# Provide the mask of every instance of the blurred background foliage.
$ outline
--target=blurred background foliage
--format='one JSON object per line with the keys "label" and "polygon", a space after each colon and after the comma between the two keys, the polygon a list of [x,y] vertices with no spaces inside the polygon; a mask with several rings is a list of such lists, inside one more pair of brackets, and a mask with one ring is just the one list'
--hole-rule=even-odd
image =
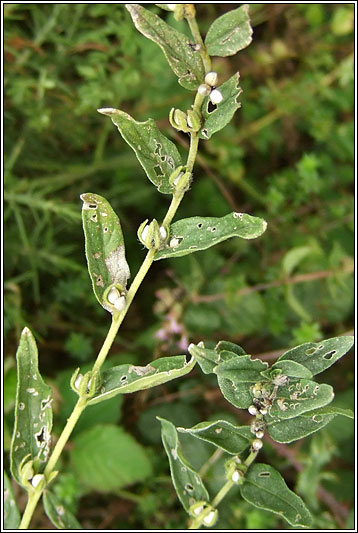
{"label": "blurred background foliage", "polygon": [[[354,4],[334,4],[252,4],[250,10],[255,37],[251,46],[232,58],[215,58],[214,65],[222,82],[239,69],[243,91],[242,106],[231,123],[211,141],[201,143],[192,188],[183,201],[178,216],[221,216],[234,209],[267,219],[268,231],[253,242],[233,239],[204,252],[154,265],[140,290],[111,351],[108,365],[132,362],[144,364],[159,356],[182,353],[188,342],[230,340],[268,361],[289,346],[349,332],[353,326],[353,192],[354,188],[353,55]],[[85,263],[79,194],[91,191],[105,196],[121,218],[132,279],[145,254],[135,235],[139,224],[146,218],[162,219],[170,198],[159,194],[147,179],[135,157],[108,119],[95,112],[98,107],[118,107],[142,121],[152,116],[166,135],[179,143],[184,154],[189,139],[170,128],[167,116],[172,106],[188,109],[194,96],[180,87],[157,46],[137,33],[123,4],[4,4],[5,28],[5,353],[5,444],[8,448],[13,419],[16,348],[22,326],[30,326],[39,344],[41,372],[54,388],[55,431],[58,435],[76,399],[67,384],[74,367],[90,365],[103,342],[110,320],[93,295]],[[64,455],[55,491],[87,529],[185,529],[188,523],[173,491],[156,415],[164,416],[182,427],[212,418],[247,421],[246,413],[238,412],[223,399],[212,378],[194,370],[189,376],[158,388],[90,407],[83,416]],[[314,529],[353,528],[353,424],[337,418],[319,434],[288,447],[267,441],[260,460],[273,464],[306,501],[314,516]],[[252,508],[232,491],[221,509],[217,529],[284,529],[289,527],[273,515]],[[208,444],[183,437],[183,448],[195,467],[207,469],[207,482],[211,492],[223,485],[223,456],[211,466],[204,464],[214,450]],[[341,407],[353,407],[353,358],[349,356],[322,378],[335,387]],[[197,4],[199,25],[204,34],[217,16],[234,8],[236,4]],[[187,33],[186,25],[162,10],[161,15],[180,30]],[[49,529],[49,524],[39,509],[33,527]],[[161,10],[151,3],[148,7],[158,14]]]}

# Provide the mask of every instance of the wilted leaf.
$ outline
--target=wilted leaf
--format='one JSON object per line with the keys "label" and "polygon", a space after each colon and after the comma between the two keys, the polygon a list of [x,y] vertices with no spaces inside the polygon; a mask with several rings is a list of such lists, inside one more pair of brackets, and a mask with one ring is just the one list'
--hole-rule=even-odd
{"label": "wilted leaf", "polygon": [[46,489],[43,495],[44,508],[47,516],[52,523],[58,529],[74,530],[83,529],[80,524],[72,513],[64,507],[63,503],[59,500],[55,494]]}
{"label": "wilted leaf", "polygon": [[312,521],[310,513],[301,498],[289,489],[281,475],[272,467],[268,465],[258,463],[251,466],[245,476],[244,484],[240,488],[241,496],[248,502],[258,508],[266,510],[280,515],[292,525],[300,527],[309,527]]}
{"label": "wilted leaf", "polygon": [[249,5],[246,4],[234,10],[228,12],[215,20],[209,29],[205,40],[205,44],[209,54],[213,56],[217,56],[224,57],[233,55],[248,46],[252,40],[252,30],[248,13],[249,9]]}
{"label": "wilted leaf", "polygon": [[125,256],[125,249],[123,236],[119,219],[106,199],[93,193],[85,193],[80,196],[83,202],[82,213],[82,218],[85,237],[85,249],[89,273],[96,298],[104,308],[113,314],[118,309],[109,302],[107,297],[110,290],[117,291],[119,301],[123,296],[130,273]]}
{"label": "wilted leaf", "polygon": [[17,391],[15,411],[15,421],[11,447],[11,471],[13,476],[19,484],[24,485],[20,478],[19,466],[27,455],[34,463],[34,470],[38,471],[42,463],[46,462],[49,455],[52,425],[51,388],[45,384],[38,370],[38,353],[35,340],[30,330],[26,326],[22,332],[19,346],[17,352]]}
{"label": "wilted leaf", "polygon": [[125,4],[137,29],[145,36],[159,45],[166,57],[170,66],[179,79],[179,83],[185,88],[191,90],[195,90],[203,81],[205,73],[203,63],[199,52],[193,49],[194,42],[190,41],[188,37],[170,26],[159,17],[137,4]]}
{"label": "wilted leaf", "polygon": [[109,116],[117,127],[123,138],[135,152],[138,159],[150,181],[157,187],[159,191],[165,194],[172,194],[173,188],[169,182],[169,178],[175,169],[183,164],[179,153],[174,143],[167,139],[160,131],[152,118],[144,122],[137,122],[131,116],[124,112],[116,109],[108,108],[98,110],[103,114]]}
{"label": "wilted leaf", "polygon": [[162,418],[158,417],[161,423],[162,429],[162,441],[169,460],[171,475],[174,487],[181,502],[185,510],[189,512],[190,507],[195,503],[201,501],[209,502],[209,496],[200,476],[189,464],[183,456],[180,449],[180,444],[175,426],[169,421]]}
{"label": "wilted leaf", "polygon": [[354,342],[354,337],[350,336],[342,336],[329,339],[315,343],[309,342],[294,348],[284,353],[278,360],[278,362],[289,360],[294,361],[306,367],[314,375],[315,375],[327,369],[346,353],[352,346]]}
{"label": "wilted leaf", "polygon": [[102,492],[110,492],[125,486],[145,479],[151,475],[152,471],[151,464],[142,446],[129,434],[120,427],[112,425],[98,425],[82,432],[73,440],[73,448],[71,452],[71,462],[73,471],[82,485],[87,490],[94,490]]}
{"label": "wilted leaf", "polygon": [[250,446],[255,436],[251,432],[250,427],[246,426],[240,427],[223,420],[216,421],[202,422],[191,428],[183,428],[179,427],[176,429],[180,432],[187,433],[197,438],[209,442],[231,454],[237,455],[241,453]]}
{"label": "wilted leaf", "polygon": [[190,372],[194,366],[196,362],[193,356],[188,363],[186,358],[183,354],[182,356],[175,356],[159,358],[145,366],[137,366],[130,364],[125,364],[103,371],[101,388],[97,395],[88,402],[89,405],[96,404],[120,394],[130,393],[149,388],[162,384],[182,376]]}
{"label": "wilted leaf", "polygon": [[222,94],[223,98],[222,102],[215,105],[211,104],[209,97],[206,97],[202,106],[203,124],[198,136],[203,139],[210,139],[213,134],[222,129],[230,122],[234,114],[241,104],[238,100],[242,90],[239,86],[239,73],[238,72],[218,88]]}
{"label": "wilted leaf", "polygon": [[218,243],[235,236],[247,239],[252,239],[258,237],[266,230],[267,224],[263,219],[240,213],[231,213],[221,218],[211,217],[194,217],[180,220],[171,225],[169,244],[163,249],[158,251],[155,257],[155,260],[173,257],[180,257],[198,251],[206,249]]}
{"label": "wilted leaf", "polygon": [[4,472],[4,492],[3,496],[4,512],[4,526],[5,530],[11,530],[18,529],[20,522],[20,515],[11,484],[6,472]]}

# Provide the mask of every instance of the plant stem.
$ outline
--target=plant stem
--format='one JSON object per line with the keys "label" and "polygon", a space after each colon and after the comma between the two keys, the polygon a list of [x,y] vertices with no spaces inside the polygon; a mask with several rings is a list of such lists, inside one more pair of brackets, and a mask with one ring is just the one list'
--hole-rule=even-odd
{"label": "plant stem", "polygon": [[196,44],[200,45],[199,52],[202,58],[205,70],[205,74],[211,71],[211,59],[206,49],[205,45],[201,36],[199,28],[195,16],[193,17],[186,17],[189,26],[192,34],[195,40]]}
{"label": "plant stem", "polygon": [[28,501],[23,515],[19,526],[19,529],[28,529],[30,522],[38,502],[42,494],[42,490],[37,491],[36,490],[29,492]]}

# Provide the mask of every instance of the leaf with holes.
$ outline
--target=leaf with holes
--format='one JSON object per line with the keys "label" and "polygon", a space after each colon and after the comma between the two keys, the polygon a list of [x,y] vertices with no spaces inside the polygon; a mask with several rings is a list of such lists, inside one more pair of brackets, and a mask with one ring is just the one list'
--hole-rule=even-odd
{"label": "leaf with holes", "polygon": [[267,425],[268,432],[275,441],[282,443],[290,443],[307,436],[323,428],[336,416],[341,415],[352,419],[354,416],[352,411],[348,409],[343,409],[336,407],[332,403],[332,405],[310,411],[291,419],[278,421],[270,416],[266,416],[265,421]]}
{"label": "leaf with holes", "polygon": [[47,516],[54,526],[58,529],[75,530],[82,529],[81,525],[69,510],[65,508],[65,507],[55,494],[48,490],[45,490],[43,496],[43,500],[45,512]]}
{"label": "leaf with holes", "polygon": [[[52,424],[51,389],[43,380],[38,370],[38,353],[35,340],[30,330],[26,326],[22,332],[19,346],[16,354],[17,362],[17,387],[15,411],[15,420],[11,448],[11,471],[14,478],[20,485],[26,487],[27,481],[21,474],[25,463],[33,462],[33,473],[39,472],[43,464],[47,461],[50,449],[50,444]],[[33,476],[29,474],[28,478]]]}
{"label": "leaf with holes", "polygon": [[169,421],[163,418],[157,417],[161,424],[161,432],[163,444],[169,460],[171,475],[174,487],[181,502],[185,510],[189,512],[191,506],[197,502],[204,501],[209,502],[209,495],[199,474],[191,467],[182,454],[177,432],[175,426]]}
{"label": "leaf with holes", "polygon": [[11,483],[5,471],[4,474],[4,491],[3,495],[4,513],[4,526],[5,530],[14,530],[19,528],[20,520],[20,515],[14,494]]}
{"label": "leaf with holes", "polygon": [[206,97],[202,105],[203,125],[199,133],[199,137],[206,140],[211,138],[213,134],[222,129],[230,122],[237,109],[242,105],[238,100],[242,90],[239,86],[239,73],[238,72],[218,88],[222,94],[223,100],[218,104],[212,104],[209,97]]}
{"label": "leaf with holes", "polygon": [[161,193],[170,194],[173,192],[173,188],[169,181],[170,176],[176,168],[182,165],[181,157],[174,143],[167,139],[160,131],[152,118],[144,122],[137,122],[131,116],[124,112],[116,109],[109,108],[99,109],[99,112],[110,117],[117,127],[123,138],[134,151],[148,178],[157,188]]}
{"label": "leaf with holes", "polygon": [[290,524],[297,527],[310,527],[312,519],[309,511],[301,498],[289,489],[279,472],[272,467],[268,465],[258,463],[251,466],[244,478],[244,483],[240,488],[241,496],[248,502],[258,508],[272,512],[281,516]]}
{"label": "leaf with holes", "polygon": [[228,12],[216,19],[210,27],[206,36],[205,43],[209,55],[224,57],[230,56],[247,47],[252,42],[252,30],[249,17],[249,5],[245,4],[234,10]]}
{"label": "leaf with holes", "polygon": [[167,59],[170,66],[175,74],[178,76],[180,85],[189,90],[195,90],[203,81],[205,73],[203,63],[199,51],[195,50],[194,43],[184,34],[171,27],[159,17],[138,4],[126,4],[126,7],[129,12],[138,31],[151,40],[159,45]]}
{"label": "leaf with holes", "polygon": [[306,412],[323,407],[328,404],[333,400],[334,396],[333,388],[329,385],[325,384],[319,384],[313,381],[307,380],[301,380],[294,382],[289,381],[286,385],[279,387],[276,398],[270,409],[270,416],[279,419],[288,419],[296,417]]}
{"label": "leaf with holes", "polygon": [[324,371],[337,361],[340,358],[349,351],[349,349],[353,346],[354,340],[354,336],[342,336],[340,337],[336,337],[315,343],[313,342],[305,343],[286,352],[278,359],[278,362],[289,360],[294,361],[304,366],[314,375]]}
{"label": "leaf with holes", "polygon": [[95,296],[104,309],[113,314],[123,309],[125,305],[125,292],[127,281],[130,276],[129,268],[125,256],[125,249],[123,236],[119,219],[106,199],[94,193],[85,193],[80,196],[83,202],[82,213],[82,219],[85,238],[85,249],[89,274],[92,281],[92,285]]}
{"label": "leaf with holes", "polygon": [[180,220],[171,225],[169,243],[162,249],[156,253],[155,260],[174,257],[181,257],[202,250],[204,250],[221,242],[235,236],[247,239],[252,239],[260,236],[266,230],[267,224],[263,219],[240,213],[231,213],[221,218],[211,217],[194,217]]}
{"label": "leaf with holes", "polygon": [[191,428],[183,428],[179,427],[176,429],[180,432],[189,434],[197,438],[211,443],[229,453],[234,455],[239,454],[246,450],[251,444],[254,438],[249,426],[236,426],[224,420],[215,421],[201,422],[193,427]]}
{"label": "leaf with holes", "polygon": [[159,358],[145,366],[135,366],[131,364],[124,364],[110,369],[103,372],[101,388],[97,395],[88,402],[89,405],[93,405],[113,397],[119,394],[126,394],[154,387],[162,384],[182,376],[190,372],[195,365],[196,362],[193,356],[188,363],[184,355]]}

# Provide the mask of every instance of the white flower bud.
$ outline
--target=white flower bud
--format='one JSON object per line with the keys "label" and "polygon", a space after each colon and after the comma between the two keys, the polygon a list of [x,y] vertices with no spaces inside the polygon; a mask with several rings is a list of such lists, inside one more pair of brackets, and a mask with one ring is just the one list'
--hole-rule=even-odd
{"label": "white flower bud", "polygon": [[42,474],[37,474],[32,478],[31,483],[34,488],[38,486],[41,481],[44,480],[44,475]]}
{"label": "white flower bud", "polygon": [[205,77],[205,83],[213,87],[216,86],[218,80],[218,76],[217,72],[211,71],[213,72],[208,72]]}
{"label": "white flower bud", "polygon": [[250,405],[252,406],[249,406],[248,411],[250,414],[254,416],[257,415],[258,412],[255,406],[254,405]]}
{"label": "white flower bud", "polygon": [[238,483],[240,479],[241,479],[243,475],[240,471],[236,470],[232,473],[231,479],[234,483]]}
{"label": "white flower bud", "polygon": [[197,516],[203,511],[204,507],[205,506],[201,505],[197,507],[193,510],[193,513]]}
{"label": "white flower bud", "polygon": [[179,239],[178,239],[174,237],[174,238],[171,239],[170,242],[169,246],[172,248],[176,248],[179,244]]}
{"label": "white flower bud", "polygon": [[163,241],[167,238],[167,231],[165,227],[164,226],[160,226],[159,230],[160,236]]}
{"label": "white flower bud", "polygon": [[78,375],[74,383],[74,386],[76,390],[79,390],[79,387],[82,380],[83,376],[82,374],[78,374]]}
{"label": "white flower bud", "polygon": [[260,430],[256,432],[256,435],[257,439],[262,439],[264,436],[264,431]]}
{"label": "white flower bud", "polygon": [[148,234],[149,229],[149,225],[146,225],[141,234],[141,237],[142,241],[146,241],[145,240]]}
{"label": "white flower bud", "polygon": [[266,415],[268,411],[267,412],[267,408],[264,407],[260,409],[260,413],[263,415]]}
{"label": "white flower bud", "polygon": [[211,88],[209,85],[205,84],[201,84],[198,88],[198,93],[203,96],[208,96],[210,94]]}
{"label": "white flower bud", "polygon": [[254,439],[252,443],[252,448],[254,451],[258,451],[263,447],[263,443],[262,440],[258,439]]}
{"label": "white flower bud", "polygon": [[120,294],[117,288],[116,287],[112,287],[109,292],[107,296],[108,302],[114,305],[116,301],[120,298]]}
{"label": "white flower bud", "polygon": [[215,105],[221,103],[223,100],[223,96],[220,90],[216,89],[215,89],[211,91],[210,95],[210,99],[213,105],[214,103]]}
{"label": "white flower bud", "polygon": [[126,304],[126,300],[124,296],[120,296],[113,304],[115,308],[119,311],[121,311],[125,308]]}
{"label": "white flower bud", "polygon": [[217,510],[212,510],[203,520],[203,521],[205,525],[210,527],[210,526],[214,525],[215,522],[217,517]]}

